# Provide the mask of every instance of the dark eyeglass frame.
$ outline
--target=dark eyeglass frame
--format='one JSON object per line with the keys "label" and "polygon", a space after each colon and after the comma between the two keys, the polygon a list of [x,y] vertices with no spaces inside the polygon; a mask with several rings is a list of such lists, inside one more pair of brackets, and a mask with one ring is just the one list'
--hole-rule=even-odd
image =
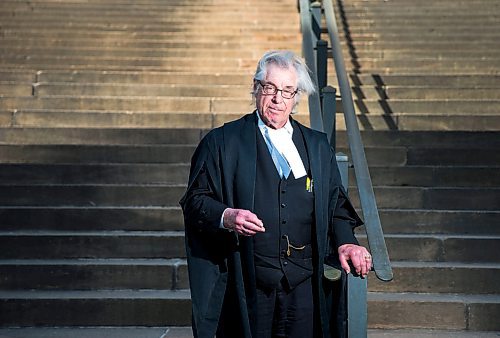
{"label": "dark eyeglass frame", "polygon": [[284,89],[279,89],[273,84],[269,84],[271,83],[265,84],[261,82],[263,81],[257,80],[257,82],[261,85],[263,94],[266,95],[275,95],[279,92],[281,92],[281,96],[286,99],[292,99],[299,91],[299,89],[295,90],[296,91],[291,91]]}

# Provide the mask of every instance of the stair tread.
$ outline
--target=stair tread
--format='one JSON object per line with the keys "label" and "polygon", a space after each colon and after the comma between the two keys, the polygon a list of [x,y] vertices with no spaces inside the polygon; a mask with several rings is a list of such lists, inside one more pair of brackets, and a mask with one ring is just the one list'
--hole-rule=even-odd
{"label": "stair tread", "polygon": [[121,265],[126,266],[143,265],[160,266],[183,265],[187,265],[186,259],[178,258],[165,259],[159,258],[149,259],[141,258],[114,258],[98,259],[80,258],[78,259],[0,259],[0,265],[4,266],[8,265],[23,266],[31,266],[35,265],[39,266],[56,265],[72,265],[89,266],[100,265],[104,266],[111,265]]}
{"label": "stair tread", "polygon": [[80,237],[89,236],[112,237],[116,236],[123,237],[184,237],[184,231],[145,231],[135,230],[93,231],[65,231],[47,230],[29,231],[23,230],[21,231],[0,231],[0,236],[6,237],[9,236],[55,236],[53,237],[62,236],[69,236]]}
{"label": "stair tread", "polygon": [[190,290],[11,290],[0,290],[0,299],[25,299],[29,300],[42,299],[173,299],[190,300]]}
{"label": "stair tread", "polygon": [[390,301],[425,302],[448,302],[471,303],[489,303],[500,304],[500,295],[496,294],[488,294],[484,295],[480,294],[462,294],[440,293],[411,293],[407,292],[403,293],[399,292],[393,292],[389,293],[368,291],[368,301],[381,301],[385,300]]}

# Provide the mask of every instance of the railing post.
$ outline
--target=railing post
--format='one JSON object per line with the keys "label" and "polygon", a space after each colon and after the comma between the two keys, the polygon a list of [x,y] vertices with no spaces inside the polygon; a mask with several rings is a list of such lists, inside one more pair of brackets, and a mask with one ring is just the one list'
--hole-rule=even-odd
{"label": "railing post", "polygon": [[340,153],[336,153],[336,159],[338,166],[341,178],[341,181],[344,188],[347,193],[348,189],[348,169],[349,165],[348,161],[348,157],[346,154],[339,152]]}
{"label": "railing post", "polygon": [[324,130],[327,135],[330,144],[334,151],[336,150],[336,89],[331,86],[325,86],[322,91],[322,112],[323,116]]}
{"label": "railing post", "polygon": [[[351,273],[347,275],[347,338],[367,338],[367,279]],[[348,190],[348,169],[349,167],[348,156],[342,153],[337,153],[336,157],[341,177],[342,184],[347,193]],[[352,266],[351,269],[354,271]]]}
{"label": "railing post", "polygon": [[321,35],[321,22],[322,12],[321,3],[317,1],[316,1],[312,3],[311,4],[312,25],[312,29],[315,37],[319,40]]}
{"label": "railing post", "polygon": [[347,333],[348,338],[367,338],[367,279],[355,276],[352,273],[348,274],[347,285],[348,294],[347,298],[347,311],[348,315],[347,322]]}
{"label": "railing post", "polygon": [[327,41],[323,40],[318,40],[316,43],[316,64],[317,70],[318,88],[320,91],[327,86],[327,74],[328,76],[327,69],[328,47]]}
{"label": "railing post", "polygon": [[[315,38],[312,29],[312,16],[310,10],[310,5],[309,0],[299,0],[300,10],[301,29],[303,37],[302,48],[303,55],[306,61],[307,66],[308,66],[313,74],[317,74],[314,50],[315,43],[313,41]],[[309,97],[310,124],[310,128],[320,131],[324,130],[321,114],[321,104],[319,94],[318,92],[314,92]],[[317,87],[317,76],[312,76],[313,83]]]}

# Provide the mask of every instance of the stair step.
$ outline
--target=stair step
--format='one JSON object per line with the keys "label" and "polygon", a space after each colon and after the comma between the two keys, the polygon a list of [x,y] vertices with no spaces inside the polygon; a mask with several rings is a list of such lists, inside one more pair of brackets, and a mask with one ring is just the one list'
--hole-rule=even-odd
{"label": "stair step", "polygon": [[[500,96],[498,88],[481,88],[477,89],[457,88],[439,88],[435,87],[431,88],[425,87],[398,87],[389,85],[383,88],[367,87],[366,86],[354,88],[354,95],[359,99],[367,99],[371,100],[378,99],[383,99],[385,100],[393,98],[402,99],[436,100],[449,99],[458,99],[463,100],[467,99],[474,100],[486,100],[499,99]],[[85,89],[82,88],[82,94]]]}
{"label": "stair step", "polygon": [[3,250],[0,254],[1,259],[60,259],[83,258],[97,258],[101,259],[114,258],[176,258],[185,257],[184,240],[184,233],[173,231],[169,232],[163,231],[97,231],[93,232],[87,231],[75,232],[51,231],[27,232],[14,231],[10,232],[0,232],[0,240]]}
{"label": "stair step", "polygon": [[[235,73],[219,74],[205,74],[154,72],[133,72],[117,71],[113,72],[91,71],[44,71],[37,72],[37,81],[46,83],[57,82],[102,83],[160,84],[193,84],[208,83],[216,85],[241,85],[250,84],[252,80],[251,74],[239,74]],[[500,76],[496,75],[434,75],[430,74],[422,75],[381,75],[351,74],[351,81],[354,85],[403,86],[449,87],[460,88],[500,88]],[[3,71],[1,76],[6,81],[35,82],[34,75],[30,73],[26,73],[10,71]],[[336,78],[333,73],[329,78],[333,83]]]}
{"label": "stair step", "polygon": [[[0,145],[0,161],[7,163],[45,163],[49,164],[60,163],[182,163],[189,163],[195,149],[194,145],[114,145],[109,146],[99,145]],[[407,149],[400,147],[374,147],[365,149],[368,163],[376,165],[384,164],[403,165],[407,162]],[[474,156],[471,160],[474,165],[485,164],[490,164],[496,159],[483,160],[477,152],[473,152]],[[348,153],[347,149],[338,147],[338,151]],[[483,162],[474,161],[478,156]],[[421,151],[424,157],[427,152]],[[465,151],[466,155],[470,151]]]}
{"label": "stair step", "polygon": [[[101,97],[105,96],[110,97],[118,96],[137,97],[201,97],[223,97],[240,98],[245,99],[249,97],[250,89],[250,85],[231,85],[197,84],[199,85],[190,84],[186,85],[172,84],[159,85],[155,84],[88,84],[56,83],[48,84],[42,83],[35,86],[34,95],[39,97],[50,96],[70,96]],[[27,88],[19,88],[20,93]],[[2,86],[0,83],[0,95],[2,92]],[[26,85],[31,92],[31,86]]]}
{"label": "stair step", "polygon": [[[192,338],[193,335],[191,326],[186,326],[140,327],[119,326],[105,327],[100,326],[96,327],[91,326],[85,327],[52,327],[18,327],[0,328],[0,335],[12,338],[65,338],[69,337],[76,338],[104,337],[115,338],[155,338],[159,337],[168,338]],[[456,337],[465,338],[469,338],[463,334]],[[488,338],[486,335],[484,338]]]}
{"label": "stair step", "polygon": [[[499,333],[495,332],[468,330],[466,331],[462,330],[447,330],[425,329],[368,329],[368,338],[497,338]],[[189,330],[185,329],[186,334],[188,334]]]}
{"label": "stair step", "polygon": [[470,115],[473,111],[476,119],[481,115],[494,114],[494,109],[497,109],[500,104],[500,101],[494,100],[417,100],[393,99],[381,101],[382,100],[365,100],[355,99],[356,112],[367,114],[391,114],[395,113],[416,114],[425,114],[429,116],[442,114],[455,115]]}
{"label": "stair step", "polygon": [[142,184],[186,184],[189,172],[189,164],[173,164],[85,164],[81,165],[33,164],[0,164],[0,184],[23,184],[25,185],[32,184],[131,184],[135,185]]}
{"label": "stair step", "polygon": [[125,146],[77,145],[0,145],[0,160],[5,163],[58,163],[80,163],[84,164],[95,163],[189,163],[192,154],[196,146],[190,145],[185,145]]}
{"label": "stair step", "polygon": [[[30,97],[33,90],[36,97],[84,96],[89,97],[113,97],[117,96],[140,97],[214,97],[247,98],[249,94],[249,85],[225,85],[165,84],[124,84],[118,83],[108,84],[84,83],[80,84],[66,83],[40,83],[33,86],[29,84],[20,84],[12,82],[2,82],[0,86],[0,95],[15,97]],[[384,85],[384,88],[368,86],[357,87],[353,88],[353,94],[359,100],[387,100],[393,98],[400,100],[441,100],[448,99],[463,100],[467,99],[474,100],[486,100],[499,99],[498,88],[446,88],[415,86],[407,87]]]}
{"label": "stair step", "polygon": [[[0,144],[21,144],[34,145],[52,144],[59,145],[63,144],[112,145],[148,145],[187,144],[196,145],[208,130],[196,128],[191,127],[187,129],[175,128],[160,129],[128,128],[8,128],[0,129]],[[415,131],[393,130],[362,130],[361,136],[365,145],[372,147],[380,146],[387,147],[442,148],[480,149],[484,148],[493,149],[500,148],[500,139],[497,132],[479,131]],[[343,130],[339,130],[335,135],[337,146],[342,147],[347,147],[347,133]]]}
{"label": "stair step", "polygon": [[[4,249],[1,255],[2,259],[47,259],[70,258],[177,258],[185,256],[184,247],[184,238],[182,232],[120,231],[69,232],[58,231],[2,231],[0,240]],[[499,236],[459,235],[391,235],[384,236],[391,259],[398,261],[439,262],[463,262],[500,263],[496,248]],[[365,235],[358,234],[358,238],[363,245],[367,245]]]}
{"label": "stair step", "polygon": [[0,111],[0,128],[13,126],[12,125],[13,121],[13,114],[12,112],[4,111]]}
{"label": "stair step", "polygon": [[362,114],[358,114],[358,120],[360,125],[367,129],[387,130],[388,129],[395,130],[426,130],[430,131],[445,130],[468,131],[500,131],[500,120],[496,114],[486,114],[478,116],[471,115],[467,116],[454,115],[454,113],[442,114],[432,114],[432,115],[424,114],[399,115],[395,116],[391,114],[383,116],[371,116]]}
{"label": "stair step", "polygon": [[77,206],[83,207],[102,206],[112,207],[119,206],[131,206],[144,207],[155,206],[159,207],[170,206],[177,206],[179,201],[186,189],[186,185],[116,185],[107,184],[105,185],[13,185],[2,186],[0,197],[0,205],[5,206],[70,206],[68,207]]}
{"label": "stair step", "polygon": [[423,234],[444,234],[457,235],[461,234],[476,235],[489,235],[500,236],[500,227],[497,220],[500,215],[500,211],[496,210],[489,211],[471,210],[456,210],[404,209],[384,209],[379,209],[380,218],[385,234],[402,234],[406,233]]}
{"label": "stair step", "polygon": [[8,82],[1,79],[0,86],[0,96],[28,96],[32,95],[33,89],[32,85],[30,84],[21,84],[13,82]]}
{"label": "stair step", "polygon": [[[0,143],[4,144],[47,145],[108,145],[179,145],[183,144],[188,145],[197,145],[206,131],[202,129],[193,129],[192,127],[188,129],[175,128],[161,129],[145,129],[111,128],[112,129],[101,128],[0,128]],[[485,146],[494,144],[495,139],[494,134],[481,133],[477,134],[469,133],[462,135],[451,136],[452,142],[459,142],[468,143],[473,140],[478,146],[480,141]]]}
{"label": "stair step", "polygon": [[5,231],[44,231],[48,230],[59,231],[171,231],[183,231],[184,225],[182,213],[179,206],[167,207],[58,207],[51,206],[47,207],[25,207],[15,206],[13,207],[0,207],[0,230]]}
{"label": "stair step", "polygon": [[[11,109],[24,110],[31,109],[54,110],[52,109],[83,110],[87,111],[98,110],[119,110],[131,112],[143,112],[147,111],[166,112],[188,112],[207,113],[211,111],[210,106],[214,100],[209,98],[183,97],[138,97],[134,98],[122,97],[59,97],[42,97],[38,98],[32,97],[24,97],[0,98],[0,109],[4,110]],[[250,99],[246,100],[241,100],[241,104],[247,103],[245,111],[248,110]]]}
{"label": "stair step", "polygon": [[[500,166],[484,167],[433,166],[420,166],[415,166],[396,167],[376,166],[369,166],[369,172],[374,186],[402,186],[441,187],[500,187]],[[350,184],[356,185],[354,168],[349,171]],[[487,181],[483,177],[490,177]]]}
{"label": "stair step", "polygon": [[0,326],[30,326],[35,323],[39,326],[55,325],[60,326],[137,326],[190,325],[191,319],[191,311],[190,292],[183,290],[98,290],[96,291],[0,291],[0,311],[3,315],[0,320]]}
{"label": "stair step", "polygon": [[[73,40],[66,38],[48,38],[41,36],[23,35],[21,38],[17,32],[5,32],[4,36],[0,36],[0,40],[6,47],[11,46],[18,46],[21,40],[23,45],[47,48],[61,47],[80,48],[98,48],[101,50],[105,50],[117,48],[124,48],[147,49],[190,48],[195,45],[199,48],[212,48],[217,45],[222,49],[242,49],[253,48],[253,53],[245,56],[261,54],[274,48],[285,49],[296,49],[300,50],[300,41],[289,41],[279,38],[268,38],[267,40],[242,42],[237,40],[233,41],[222,41],[222,39],[216,41],[204,39],[165,39],[130,39],[126,37],[119,39],[112,39],[104,46],[100,43],[100,39],[90,38],[81,38]],[[123,68],[116,71],[125,71]],[[480,45],[477,47],[487,49]],[[136,69],[139,71],[145,70],[143,69]],[[93,71],[97,70],[94,67]]]}
{"label": "stair step", "polygon": [[[243,116],[243,112],[251,112],[245,103],[245,108],[236,113],[227,112],[215,113],[162,113],[157,111],[147,112],[107,111],[103,107],[97,108],[105,111],[77,111],[63,109],[44,111],[27,111],[5,112],[0,117],[4,120],[2,126],[26,127],[65,128],[124,128],[191,128],[194,120],[199,128],[209,129],[220,126],[225,123]],[[500,116],[496,113],[489,115],[474,116],[447,114],[386,114],[382,115],[357,113],[358,123],[361,130],[374,130],[431,131],[447,130],[452,131],[500,131]],[[307,125],[309,121],[309,117],[301,111],[305,105],[299,105],[299,113],[295,115],[295,119]],[[343,115],[337,114],[337,122],[338,130],[346,130]],[[223,110],[237,111],[230,104],[226,104]],[[212,107],[220,109],[220,105],[214,101]]]}
{"label": "stair step", "polygon": [[[256,58],[235,60],[230,58],[177,58],[173,57],[157,58],[107,57],[91,56],[87,57],[77,56],[66,57],[60,56],[55,57],[32,55],[16,55],[0,57],[0,67],[16,67],[20,69],[42,68],[49,69],[58,69],[62,67],[81,70],[90,69],[121,70],[139,70],[143,69],[157,71],[162,70],[180,72],[191,70],[193,64],[198,64],[198,69],[207,72],[229,72],[234,69],[251,72],[255,69]],[[356,63],[362,67],[348,65],[346,70],[351,71],[362,68],[363,72],[372,73],[390,73],[403,72],[413,65],[410,72],[417,73],[427,72],[448,73],[460,69],[461,73],[467,74],[480,73],[494,73],[500,65],[500,61],[494,60],[476,60],[472,63],[470,59],[456,60],[457,59],[444,60],[436,59],[390,60],[358,59]],[[218,37],[213,39],[215,44],[221,39]],[[333,65],[329,67],[331,72],[334,72]],[[103,37],[94,37],[99,40]],[[290,37],[282,37],[285,39]]]}
{"label": "stair step", "polygon": [[[26,55],[46,53],[56,56],[70,56],[76,53],[82,56],[94,56],[105,55],[109,57],[163,57],[190,57],[194,55],[205,55],[209,58],[219,57],[224,58],[258,58],[265,52],[265,48],[258,44],[243,45],[238,49],[232,49],[225,46],[215,50],[204,46],[193,48],[166,48],[162,46],[153,47],[153,43],[147,48],[141,48],[132,41],[126,45],[100,45],[96,42],[88,41],[81,45],[66,43],[55,40],[46,40],[46,44],[42,44],[40,40],[36,41],[28,40],[27,44],[20,46],[18,41],[13,38],[4,38],[4,55]],[[439,60],[450,59],[469,59],[473,61],[479,59],[494,59],[500,55],[500,51],[482,49],[465,51],[459,48],[450,47],[443,50],[435,50],[425,49],[418,51],[409,49],[387,50],[356,50],[355,57],[363,59],[397,60],[403,57],[409,59],[435,59]],[[348,60],[352,58],[349,48],[344,44],[342,50],[345,59]]]}
{"label": "stair step", "polygon": [[[97,110],[84,110],[84,111],[60,109],[15,111],[15,113],[4,113],[4,126],[24,127],[33,128],[85,128],[91,129],[110,128],[123,128],[127,129],[136,128],[153,129],[151,128],[166,129],[178,128],[181,129],[192,128],[195,120],[198,128],[210,129],[216,126],[222,125],[225,121],[227,113],[219,115],[206,112],[181,112],[177,113],[167,112],[161,112],[161,107],[153,107],[158,111],[140,112],[136,111],[134,112],[125,110],[119,111],[110,111],[105,109],[106,103]],[[111,108],[117,108],[111,103]],[[303,119],[306,119],[305,113]]]}
{"label": "stair step", "polygon": [[[500,188],[457,188],[415,187],[374,187],[375,195],[379,208],[423,209],[440,210],[440,209],[457,210],[497,210],[500,202]],[[359,206],[359,199],[357,189],[353,189],[349,192],[351,200],[356,207]]]}
{"label": "stair step", "polygon": [[[0,185],[57,184],[184,184],[188,181],[189,164],[129,164],[123,164],[117,163],[107,164],[0,164]],[[482,167],[432,166],[372,166],[368,169],[374,186],[468,187],[500,187],[500,166]],[[350,183],[353,189],[356,187],[355,172],[352,167],[349,171]],[[368,149],[368,162],[372,163],[371,158],[376,157],[377,152],[372,154]],[[483,177],[490,177],[486,182]]]}
{"label": "stair step", "polygon": [[[44,327],[10,328],[0,329],[0,335],[3,335],[14,338],[39,338],[43,337],[60,338],[72,337],[76,338],[99,337],[141,338],[146,338],[161,337],[163,333],[165,338],[191,338],[193,334],[190,326],[178,327],[126,327],[128,326],[118,327]],[[371,338],[469,338],[498,338],[497,332],[475,331],[440,330],[420,329],[368,329],[368,337]]]}
{"label": "stair step", "polygon": [[25,71],[8,70],[4,69],[0,69],[0,78],[2,82],[5,81],[10,81],[20,83],[32,83],[36,81],[36,76],[35,72]]}
{"label": "stair step", "polygon": [[[3,316],[1,325],[22,326],[34,321],[41,325],[137,325],[143,323],[150,325],[189,325],[190,315],[189,293],[185,291],[105,291],[0,291],[2,313],[11,314],[23,313],[23,316]],[[387,294],[370,292],[368,296],[369,326],[373,328],[382,327],[400,328],[404,327],[464,330],[498,330],[497,323],[488,319],[496,317],[500,309],[498,296],[488,295],[412,294],[405,293]],[[57,307],[57,316],[46,308]],[[436,324],[435,318],[441,318]]]}
{"label": "stair step", "polygon": [[[0,197],[0,205],[7,206],[109,206],[175,206],[187,187],[183,185],[157,184],[153,185],[127,185],[111,184],[99,185],[95,184],[71,185],[67,184],[49,185],[3,185]],[[500,197],[500,188],[474,188],[453,187],[449,188],[380,186],[374,188],[377,203],[380,208],[422,209],[439,210],[443,209],[454,210],[497,210]],[[349,195],[354,206],[359,207],[358,191],[352,188]],[[470,196],[464,200],[463,196]],[[44,196],[43,200],[39,196]]]}
{"label": "stair step", "polygon": [[[209,130],[196,128],[191,127],[186,129],[176,128],[156,129],[132,128],[57,128],[0,128],[0,143],[4,144],[47,145],[60,145],[64,144],[85,145],[155,145],[180,144],[197,145],[203,136]],[[492,150],[500,148],[499,132],[477,131],[413,131],[391,130],[362,130],[361,135],[364,145],[371,147],[401,147],[433,149],[445,148],[450,149],[456,147],[463,149],[479,149],[486,148]],[[340,147],[348,147],[347,134],[343,129],[336,132],[336,144]]]}
{"label": "stair step", "polygon": [[[386,235],[384,235],[390,258],[395,261],[442,262],[492,263],[500,264],[500,258],[497,253],[498,242],[500,237],[496,236],[460,235],[451,234],[449,235],[426,235],[422,234],[412,235],[400,234],[402,235]],[[357,237],[363,245],[367,245],[366,236],[358,233]]]}
{"label": "stair step", "polygon": [[[252,80],[252,74],[247,74],[229,73],[223,74],[187,73],[153,72],[131,72],[117,71],[113,72],[93,71],[55,71],[46,70],[38,72],[37,80],[44,83],[63,82],[88,83],[107,83],[130,84],[171,84],[198,85],[201,83],[215,85],[246,85],[250,87]],[[185,51],[185,49],[177,49],[180,51]],[[169,48],[165,50],[173,50]]]}
{"label": "stair step", "polygon": [[[500,88],[500,75],[434,75],[430,74],[420,75],[388,75],[366,74],[351,74],[350,79],[353,85],[367,85],[388,86],[421,86],[429,88],[437,87],[458,88]],[[396,51],[399,53],[402,51]]]}
{"label": "stair step", "polygon": [[368,297],[368,325],[372,328],[390,328],[394,329],[403,328],[438,329],[467,330],[487,330],[494,331],[500,329],[499,323],[491,319],[500,315],[500,297],[496,295],[467,295],[424,293],[387,293],[369,292]]}
{"label": "stair step", "polygon": [[69,259],[55,259],[53,260],[0,260],[0,272],[4,277],[0,282],[0,289],[5,290],[14,290],[18,289],[37,290],[86,290],[109,289],[149,289],[153,290],[174,289],[189,289],[186,261],[181,259]]}
{"label": "stair step", "polygon": [[500,292],[500,287],[497,282],[500,277],[500,264],[441,262],[402,262],[393,260],[391,264],[395,278],[390,283],[378,281],[374,276],[368,279],[369,287],[369,291],[380,292],[419,292],[423,293],[434,292],[432,293],[497,294]]}
{"label": "stair step", "polygon": [[[420,165],[424,164],[429,165],[474,165],[476,166],[500,164],[500,154],[490,151],[490,149],[462,149],[452,148],[448,149],[444,148],[435,149],[415,148],[409,148],[407,156],[407,164],[412,165]],[[468,158],[460,158],[460,156],[465,156]]]}
{"label": "stair step", "polygon": [[[2,290],[26,289],[49,290],[93,290],[101,288],[106,289],[184,289],[189,288],[186,261],[181,259],[83,259],[25,260],[14,259],[0,261],[0,270],[5,277],[0,284]],[[390,283],[380,281],[373,276],[369,279],[369,290],[375,292],[422,292],[496,294],[500,291],[496,282],[500,269],[500,264],[431,262],[407,262],[391,261],[395,277]]]}
{"label": "stair step", "polygon": [[[180,207],[111,207],[17,207],[0,207],[0,225],[3,230],[59,230],[63,231],[76,230],[153,230],[182,230],[184,226]],[[500,215],[498,211],[456,210],[400,209],[379,209],[381,221],[386,234],[418,233],[423,234],[445,234],[500,235],[500,228],[497,221]]]}

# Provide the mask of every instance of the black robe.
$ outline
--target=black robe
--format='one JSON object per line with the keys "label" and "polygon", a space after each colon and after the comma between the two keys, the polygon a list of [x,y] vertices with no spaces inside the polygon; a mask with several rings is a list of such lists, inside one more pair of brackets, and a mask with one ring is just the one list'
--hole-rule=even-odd
{"label": "black robe", "polygon": [[[252,338],[252,318],[255,318],[255,271],[253,261],[252,239],[220,228],[220,222],[223,210],[228,207],[253,211],[257,152],[256,145],[257,117],[255,112],[209,132],[202,140],[193,155],[187,191],[180,202],[184,213],[186,237],[186,247],[192,302],[193,330],[195,338],[213,338],[217,331],[217,337]],[[325,261],[338,266],[337,247],[348,243],[357,244],[352,230],[362,223],[348,199],[342,186],[335,156],[324,134],[310,129],[291,119],[294,129],[302,133],[309,158],[311,175],[314,182],[314,236],[313,240],[314,258],[313,288],[318,331],[317,337],[343,337],[345,333],[345,304],[343,291],[345,287],[345,273],[340,284],[336,286],[322,277]]]}

